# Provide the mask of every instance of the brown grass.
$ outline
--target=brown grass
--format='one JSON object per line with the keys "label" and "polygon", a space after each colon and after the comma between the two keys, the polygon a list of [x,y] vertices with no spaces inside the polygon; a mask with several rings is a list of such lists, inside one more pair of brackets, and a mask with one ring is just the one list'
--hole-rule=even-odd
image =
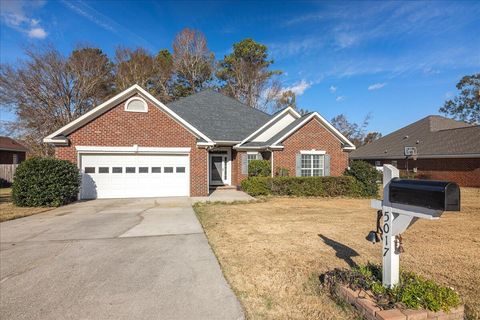
{"label": "brown grass", "polygon": [[[196,210],[210,242],[218,258],[227,279],[243,304],[249,319],[350,319],[356,317],[349,308],[336,304],[319,286],[318,275],[335,267],[348,267],[349,263],[381,262],[380,246],[369,243],[365,240],[366,234],[375,227],[375,210],[371,209],[369,200],[350,199],[272,198],[264,202],[244,204],[209,204],[196,206]],[[446,213],[437,221],[420,220],[404,233],[404,252],[401,259],[401,267],[405,270],[413,271],[437,282],[454,287],[464,299],[468,314],[473,318],[479,318],[480,311],[480,189],[462,189],[462,211],[458,213]]]}
{"label": "brown grass", "polygon": [[11,198],[11,188],[0,188],[0,222],[15,219],[32,215],[47,211],[53,208],[35,207],[18,207],[13,204]]}

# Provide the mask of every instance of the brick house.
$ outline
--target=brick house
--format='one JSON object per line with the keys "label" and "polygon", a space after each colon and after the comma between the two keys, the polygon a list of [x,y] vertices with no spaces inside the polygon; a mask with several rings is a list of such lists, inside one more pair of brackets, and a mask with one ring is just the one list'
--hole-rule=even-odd
{"label": "brick house", "polygon": [[402,171],[414,173],[417,178],[454,181],[461,186],[480,187],[480,126],[457,121],[439,116],[429,116],[396,131],[374,142],[359,148],[350,154],[350,159],[367,161],[379,168],[384,164],[392,164]]}
{"label": "brick house", "polygon": [[220,186],[239,186],[241,180],[248,176],[248,163],[253,159],[266,159],[272,163],[272,176],[281,168],[289,170],[290,175],[313,176],[341,175],[348,165],[348,153],[356,147],[316,112],[300,115],[290,107],[271,115],[249,107],[233,99],[211,90],[204,91],[165,105],[139,86],[134,85],[48,136],[43,140],[54,145],[56,157],[76,163],[82,172],[82,187],[80,197],[84,199],[97,198],[178,196],[207,196],[210,189]]}
{"label": "brick house", "polygon": [[9,137],[4,136],[0,136],[0,164],[18,164],[25,160],[28,149],[23,145],[17,141]]}

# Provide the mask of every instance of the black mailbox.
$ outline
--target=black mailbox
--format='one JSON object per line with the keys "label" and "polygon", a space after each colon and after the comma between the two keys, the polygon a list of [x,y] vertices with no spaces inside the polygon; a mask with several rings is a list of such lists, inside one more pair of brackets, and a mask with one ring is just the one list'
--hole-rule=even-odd
{"label": "black mailbox", "polygon": [[391,203],[395,203],[423,207],[436,210],[449,211],[460,211],[460,189],[456,183],[443,181],[417,180],[403,179],[395,178],[390,181],[389,188],[389,200]]}

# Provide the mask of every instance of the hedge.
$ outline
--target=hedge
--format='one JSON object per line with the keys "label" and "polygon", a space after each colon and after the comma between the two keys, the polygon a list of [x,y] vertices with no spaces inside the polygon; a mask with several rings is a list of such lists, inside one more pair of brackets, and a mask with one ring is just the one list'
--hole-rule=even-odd
{"label": "hedge", "polygon": [[344,175],[353,177],[361,184],[362,190],[362,195],[366,197],[374,197],[378,196],[379,186],[377,182],[381,177],[381,173],[373,166],[367,162],[358,160],[354,160],[351,164],[349,168],[345,171]]}
{"label": "hedge", "polygon": [[15,205],[25,207],[60,206],[76,200],[79,191],[81,178],[78,168],[75,165],[68,161],[51,158],[42,158],[37,157],[28,159],[20,164],[16,170],[12,187],[12,199]]}
{"label": "hedge", "polygon": [[256,176],[267,177],[271,175],[271,166],[270,161],[266,160],[252,160],[249,162],[248,169],[248,175],[251,176]]}
{"label": "hedge", "polygon": [[363,196],[361,184],[355,178],[348,176],[332,177],[332,176],[327,177],[251,177],[242,181],[241,186],[244,191],[253,196],[267,195],[290,196],[303,196],[326,197],[345,196],[356,197]]}

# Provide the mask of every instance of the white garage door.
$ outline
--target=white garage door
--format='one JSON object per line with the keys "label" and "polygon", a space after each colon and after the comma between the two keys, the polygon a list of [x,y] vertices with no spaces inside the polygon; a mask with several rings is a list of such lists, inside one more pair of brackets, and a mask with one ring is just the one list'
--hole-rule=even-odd
{"label": "white garage door", "polygon": [[81,156],[82,184],[81,195],[81,199],[110,198],[149,197],[189,196],[189,155],[139,155],[125,154],[121,155],[117,154],[85,154]]}

